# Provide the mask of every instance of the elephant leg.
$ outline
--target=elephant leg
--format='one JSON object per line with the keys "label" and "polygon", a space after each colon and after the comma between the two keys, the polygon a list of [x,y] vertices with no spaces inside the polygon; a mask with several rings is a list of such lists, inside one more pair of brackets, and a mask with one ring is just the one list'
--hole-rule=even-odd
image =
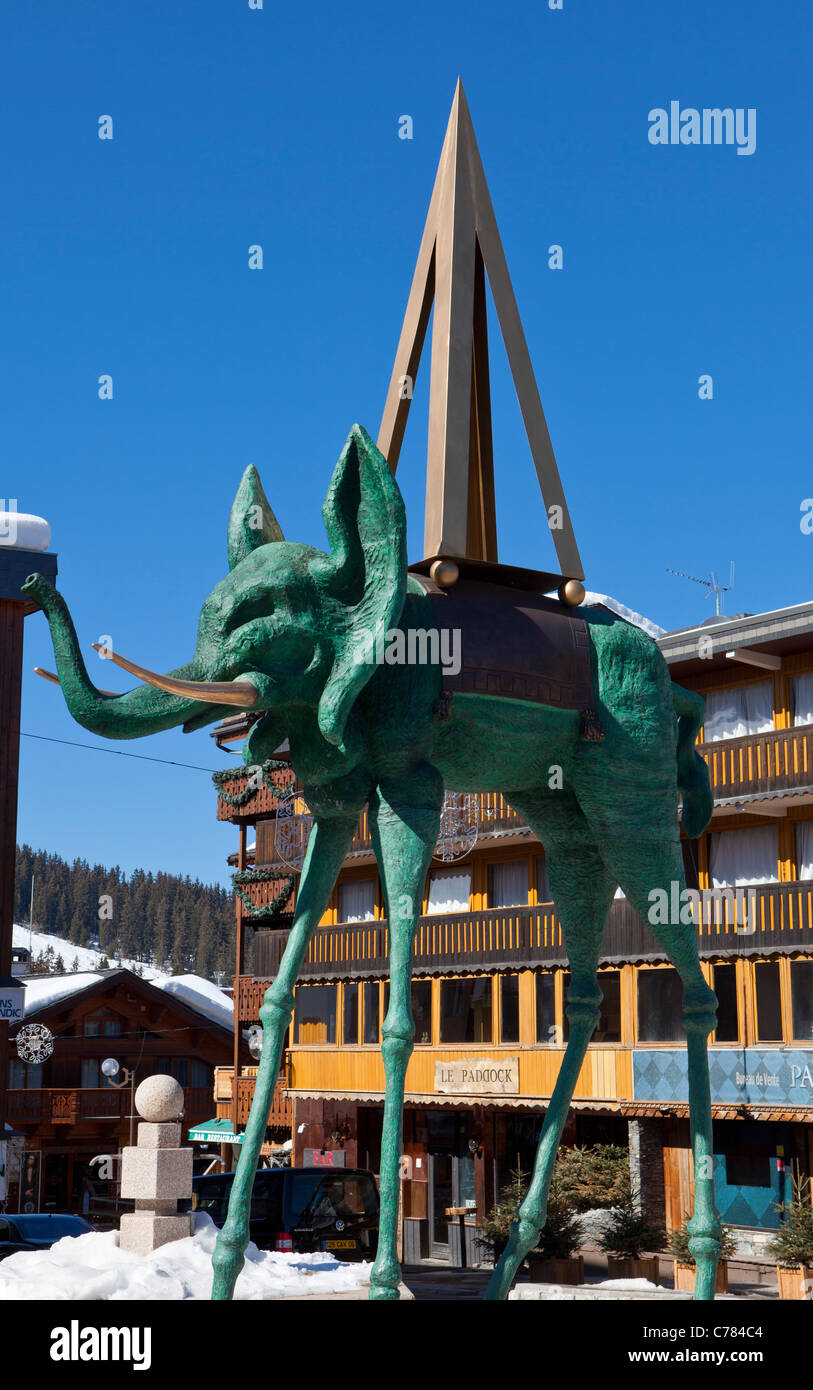
{"label": "elephant leg", "polygon": [[[698,955],[696,922],[671,921],[663,925],[652,890],[662,890],[671,911],[673,883],[678,886],[677,902],[685,884],[682,856],[676,828],[659,841],[626,842],[607,848],[623,891],[650,927],[683,982],[683,1026],[687,1036],[691,1141],[694,1169],[694,1211],[689,1223],[689,1247],[697,1268],[695,1300],[713,1300],[720,1249],[721,1225],[715,1206],[713,1171],[713,1141],[707,1041],[716,1024],[717,999],[703,977]],[[689,916],[688,903],[682,910]]]}
{"label": "elephant leg", "polygon": [[597,965],[605,920],[617,884],[599,853],[585,819],[571,795],[558,790],[555,803],[547,798],[535,804],[507,793],[507,799],[545,846],[553,896],[562,926],[571,972],[567,1009],[569,1038],[542,1129],[530,1185],[511,1228],[509,1241],[492,1276],[485,1296],[487,1300],[505,1300],[524,1258],[534,1248],[547,1216],[547,1197],[561,1137],[576,1084],[599,1014],[602,995],[597,978]]}
{"label": "elephant leg", "polygon": [[254,1179],[279,1071],[284,1039],[294,1004],[293,990],[310,940],[326,908],[336,879],[357,827],[360,806],[333,818],[317,818],[311,833],[297,900],[295,918],[277,976],[267,991],[260,1012],[264,1038],[250,1114],[230,1195],[227,1218],[218,1236],[212,1262],[214,1273],[212,1296],[214,1300],[230,1300],[244,1261],[244,1254],[249,1238],[249,1214]]}
{"label": "elephant leg", "polygon": [[409,1059],[413,1050],[414,1024],[411,1003],[411,973],[416,921],[420,913],[424,885],[437,838],[444,785],[437,770],[427,765],[411,772],[410,777],[381,783],[370,807],[371,833],[382,878],[389,930],[390,990],[388,1007],[382,1030],[382,1050],[386,1080],[386,1088],[380,1162],[380,1211],[378,1246],[370,1282],[370,1300],[397,1300],[399,1296],[400,1270],[397,1253],[397,1234],[405,1079]]}

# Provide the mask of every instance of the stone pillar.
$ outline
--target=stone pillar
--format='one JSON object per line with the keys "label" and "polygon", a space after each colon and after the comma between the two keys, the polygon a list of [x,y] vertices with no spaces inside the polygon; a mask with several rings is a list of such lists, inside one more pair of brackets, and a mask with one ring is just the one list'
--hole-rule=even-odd
{"label": "stone pillar", "polygon": [[631,1186],[641,1208],[652,1220],[665,1225],[665,1191],[662,1122],[654,1118],[629,1119],[628,1125],[629,1137],[629,1162]]}
{"label": "stone pillar", "polygon": [[135,1091],[135,1107],[142,1120],[138,1127],[137,1145],[123,1148],[121,1197],[134,1199],[135,1211],[121,1217],[119,1247],[142,1256],[168,1242],[185,1238],[191,1234],[191,1214],[177,1214],[177,1200],[192,1196],[193,1150],[188,1146],[181,1146],[181,1117],[184,1103],[183,1087],[171,1076],[155,1075],[145,1079]]}

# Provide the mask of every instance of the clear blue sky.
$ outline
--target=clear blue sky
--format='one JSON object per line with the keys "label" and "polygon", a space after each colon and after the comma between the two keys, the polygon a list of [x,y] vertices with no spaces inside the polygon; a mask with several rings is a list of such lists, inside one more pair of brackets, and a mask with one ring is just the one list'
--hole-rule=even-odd
{"label": "clear blue sky", "polygon": [[[131,658],[166,670],[191,654],[200,602],[224,573],[227,512],[244,466],[255,462],[288,538],[323,545],[320,502],[349,426],[358,419],[375,435],[457,74],[464,83],[590,586],[614,595],[669,628],[709,614],[703,589],[666,574],[667,565],[701,575],[737,564],[728,612],[763,610],[812,598],[813,538],[799,532],[800,501],[813,493],[811,240],[812,22],[799,4],[565,0],[561,13],[536,4],[276,4],[254,12],[245,0],[177,0],[172,4],[9,0],[5,10],[2,103],[4,216],[0,236],[4,336],[1,493],[51,521],[64,592],[85,648],[104,633]],[[23,739],[18,837],[66,855],[222,879],[236,834],[216,821],[213,788],[206,774]],[[501,558],[544,568],[551,559],[550,540],[496,325],[490,325]],[[677,99],[685,107],[757,108],[757,152],[744,158],[732,147],[657,147],[648,143],[648,111]],[[58,692],[30,673],[34,664],[53,665],[48,628],[39,614],[27,620],[23,730],[99,744],[68,717]],[[409,511],[412,559],[421,553],[426,418],[425,374],[416,396],[399,472]],[[215,768],[226,761],[205,732],[108,746]],[[124,674],[92,665],[100,684],[126,689]],[[100,374],[113,374],[114,400],[97,399]],[[564,246],[564,270],[547,269],[550,244]],[[263,246],[264,270],[248,270],[248,246]],[[698,400],[700,374],[713,375],[714,400]],[[114,140],[97,139],[101,114],[113,116]],[[412,115],[414,139],[398,139],[398,118]]]}

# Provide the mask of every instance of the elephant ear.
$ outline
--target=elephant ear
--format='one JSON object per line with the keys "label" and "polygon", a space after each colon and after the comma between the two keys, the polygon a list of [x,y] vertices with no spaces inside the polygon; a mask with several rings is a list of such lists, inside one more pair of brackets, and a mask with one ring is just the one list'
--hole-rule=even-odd
{"label": "elephant ear", "polygon": [[284,540],[283,533],[266,497],[256,468],[253,464],[246,467],[231,510],[228,526],[228,557],[230,570],[255,549],[267,543]]}
{"label": "elephant ear", "polygon": [[406,519],[402,497],[386,460],[362,427],[354,424],[335,469],[323,507],[323,518],[332,552],[316,565],[313,575],[325,599],[325,618],[333,654],[332,666],[321,695],[318,712],[319,728],[328,743],[341,748],[346,723],[354,702],[376,668],[369,659],[376,643],[399,619],[407,590]]}

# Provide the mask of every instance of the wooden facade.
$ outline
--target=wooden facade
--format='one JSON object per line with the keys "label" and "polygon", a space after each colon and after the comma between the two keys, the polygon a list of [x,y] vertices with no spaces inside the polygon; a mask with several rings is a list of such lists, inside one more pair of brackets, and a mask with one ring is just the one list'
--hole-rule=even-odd
{"label": "wooden facade", "polygon": [[[116,1185],[120,1148],[133,1141],[135,1117],[131,1095],[141,1080],[157,1071],[174,1075],[184,1087],[184,1129],[211,1119],[213,1071],[232,1058],[232,1032],[178,997],[154,986],[125,968],[96,972],[90,984],[84,975],[78,989],[71,988],[71,976],[60,977],[66,991],[39,1009],[27,1008],[25,1021],[45,1024],[54,1036],[53,1054],[39,1067],[23,1064],[16,1054],[16,1027],[9,1045],[8,1121],[17,1133],[7,1210],[71,1211],[88,1213],[96,1222],[114,1222],[117,1210]],[[99,1065],[106,1058],[117,1059],[121,1077],[132,1071],[132,1085],[116,1086],[106,1080]],[[43,977],[29,977],[33,985]]]}
{"label": "wooden facade", "polygon": [[[807,1010],[805,962],[813,962],[813,879],[796,828],[813,824],[813,722],[794,724],[793,677],[813,673],[813,609],[803,636],[783,637],[784,625],[767,614],[759,647],[778,653],[779,665],[767,671],[726,657],[723,648],[673,657],[670,635],[661,643],[675,679],[708,695],[770,680],[773,729],[698,743],[709,768],[715,812],[705,835],[686,847],[687,883],[697,891],[692,908],[703,972],[722,1000],[720,1034],[712,1037],[713,1112],[720,1135],[720,1193],[743,1227],[775,1224],[777,1218],[758,1206],[756,1167],[736,1147],[748,1123],[758,1127],[747,1147],[751,1154],[768,1144],[766,1200],[783,1196],[782,1175],[791,1159],[810,1169],[813,1104],[813,1002]],[[413,1170],[404,1187],[412,1250],[443,1255],[455,1239],[437,1218],[439,1200],[469,1206],[474,1229],[517,1156],[527,1168],[562,1058],[566,1034],[567,961],[554,902],[545,900],[544,850],[503,797],[491,794],[481,797],[479,838],[468,857],[451,867],[469,877],[468,902],[450,911],[432,911],[430,874],[416,934],[413,979],[422,984],[425,1019],[407,1072],[405,1149]],[[365,811],[331,901],[305,957],[274,1113],[279,1119],[282,1095],[291,1106],[295,1162],[316,1142],[374,1168],[385,1082],[380,1047],[388,974],[388,927]],[[629,1125],[657,1130],[646,1181],[671,1225],[685,1217],[692,1197],[686,1101],[677,1078],[686,1042],[666,1017],[675,1008],[670,968],[649,927],[623,897],[615,899],[607,920],[600,969],[607,1010],[578,1078],[568,1139],[627,1141]],[[277,972],[290,927],[290,902],[276,919],[242,916],[247,945],[235,978],[236,1013],[243,1025],[257,1021],[264,992]],[[712,879],[712,836],[768,826],[776,832],[776,861],[759,881],[723,893]],[[267,787],[247,794],[249,772],[235,770],[227,788],[241,799],[240,825],[256,827],[255,850],[245,861],[278,880],[286,870],[275,850],[273,795]],[[478,1040],[444,1041],[443,1019],[453,982],[480,979]],[[438,1077],[478,1060],[513,1067],[510,1094],[439,1090]],[[344,886],[367,887],[366,920],[341,921]],[[499,867],[508,865],[522,900],[508,905],[492,899]],[[244,885],[258,907],[269,900],[267,886]],[[240,1114],[246,1114],[253,1082],[240,1078]],[[757,1095],[749,1067],[776,1082]],[[502,991],[511,994],[507,1036]],[[297,1021],[318,1000],[308,1024]],[[236,820],[221,803],[219,817]]]}

